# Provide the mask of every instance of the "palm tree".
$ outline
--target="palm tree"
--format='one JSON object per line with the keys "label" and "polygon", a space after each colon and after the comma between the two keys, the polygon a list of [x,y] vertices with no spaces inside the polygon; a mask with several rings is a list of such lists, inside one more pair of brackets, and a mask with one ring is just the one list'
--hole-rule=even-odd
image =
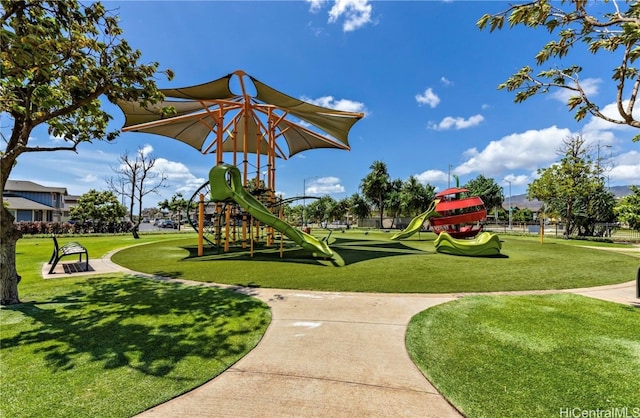
{"label": "palm tree", "polygon": [[359,194],[355,192],[350,198],[350,202],[351,206],[349,211],[357,220],[368,218],[371,213],[371,209],[367,201]]}
{"label": "palm tree", "polygon": [[365,198],[372,202],[375,207],[379,210],[380,220],[380,226],[381,228],[384,215],[385,201],[390,190],[390,178],[388,173],[386,163],[379,161],[374,161],[370,167],[371,171],[362,181],[360,187]]}
{"label": "palm tree", "polygon": [[403,206],[402,195],[403,183],[401,179],[394,179],[390,184],[390,189],[387,195],[385,206],[390,214],[392,218],[392,223],[390,228],[393,228],[395,220],[400,214],[402,210]]}

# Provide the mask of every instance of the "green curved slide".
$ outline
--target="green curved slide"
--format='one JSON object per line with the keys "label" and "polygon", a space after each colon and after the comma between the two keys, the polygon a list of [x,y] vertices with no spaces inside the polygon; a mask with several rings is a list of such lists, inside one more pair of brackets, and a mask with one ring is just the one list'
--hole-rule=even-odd
{"label": "green curved slide", "polygon": [[274,228],[285,235],[306,250],[327,257],[332,257],[333,253],[326,242],[321,241],[312,236],[301,231],[275,216],[260,202],[247,192],[242,185],[241,174],[238,168],[232,165],[226,164],[221,164],[212,168],[209,173],[209,178],[211,193],[211,199],[214,201],[234,201],[246,210],[255,218],[261,222]]}
{"label": "green curved slide", "polygon": [[435,247],[437,252],[454,255],[469,256],[494,256],[500,254],[501,248],[501,242],[496,234],[488,232],[483,232],[479,234],[473,239],[455,239],[445,232],[441,232],[434,242]]}
{"label": "green curved slide", "polygon": [[435,208],[439,201],[439,199],[435,199],[426,211],[412,219],[408,226],[404,230],[400,231],[393,235],[390,239],[395,240],[404,239],[409,237],[421,230],[422,226],[427,219],[436,216],[442,216],[436,212]]}

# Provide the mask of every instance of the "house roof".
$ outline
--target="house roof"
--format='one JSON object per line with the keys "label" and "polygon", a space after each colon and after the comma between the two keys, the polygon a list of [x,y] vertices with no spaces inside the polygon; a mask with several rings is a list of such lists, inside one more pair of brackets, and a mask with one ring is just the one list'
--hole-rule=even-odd
{"label": "house roof", "polygon": [[63,187],[50,187],[41,185],[30,181],[20,180],[7,180],[5,187],[5,191],[10,192],[33,192],[56,193],[60,193],[64,195],[68,195],[67,189]]}
{"label": "house roof", "polygon": [[25,198],[19,197],[12,197],[4,196],[3,201],[8,203],[8,208],[12,210],[56,210],[58,209],[33,201]]}

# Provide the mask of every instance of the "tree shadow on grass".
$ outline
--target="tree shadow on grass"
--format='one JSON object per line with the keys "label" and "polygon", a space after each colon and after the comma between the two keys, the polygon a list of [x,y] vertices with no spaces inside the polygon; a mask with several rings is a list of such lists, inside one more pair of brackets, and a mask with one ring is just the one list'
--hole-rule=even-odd
{"label": "tree shadow on grass", "polygon": [[[78,289],[57,296],[45,303],[32,302],[6,307],[31,318],[33,325],[29,330],[3,336],[3,348],[20,345],[42,356],[48,366],[57,371],[72,370],[89,355],[91,361],[102,362],[105,369],[127,367],[149,375],[164,376],[172,372],[178,362],[188,356],[196,356],[205,359],[219,359],[221,363],[229,365],[252,347],[246,347],[245,342],[255,343],[270,321],[267,307],[260,301],[232,291],[213,287],[190,286],[128,276],[115,279],[96,278],[74,285]],[[238,338],[252,333],[253,338]]]}
{"label": "tree shadow on grass", "polygon": [[262,245],[255,246],[252,256],[249,249],[244,249],[237,247],[230,247],[229,252],[225,253],[213,247],[205,247],[202,256],[198,256],[198,250],[197,245],[180,247],[190,253],[182,260],[199,262],[220,260],[235,261],[267,261],[316,265],[344,266],[383,257],[388,257],[404,255],[431,254],[405,245],[399,241],[382,241],[336,237],[329,245],[335,255],[332,260],[325,257],[316,257],[311,253],[292,243],[287,243],[283,249],[283,257],[280,256],[279,244],[269,247]]}

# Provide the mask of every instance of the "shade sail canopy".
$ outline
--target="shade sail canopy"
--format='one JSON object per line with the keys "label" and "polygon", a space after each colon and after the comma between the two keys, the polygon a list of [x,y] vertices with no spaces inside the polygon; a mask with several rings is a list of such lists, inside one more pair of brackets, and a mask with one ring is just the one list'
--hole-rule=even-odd
{"label": "shade sail canopy", "polygon": [[[203,153],[214,152],[222,143],[222,152],[268,153],[270,149],[276,156],[287,158],[305,150],[323,148],[349,149],[348,134],[352,126],[363,117],[363,113],[347,112],[318,106],[286,95],[249,76],[256,89],[255,98],[246,93],[243,71],[237,71],[221,78],[204,84],[181,88],[161,90],[168,99],[152,106],[143,107],[137,102],[121,101],[117,103],[125,115],[124,131],[152,133],[176,139],[193,147]],[[239,76],[242,94],[234,94],[229,87],[233,75]],[[162,109],[170,106],[176,111],[168,117],[163,116]]]}

